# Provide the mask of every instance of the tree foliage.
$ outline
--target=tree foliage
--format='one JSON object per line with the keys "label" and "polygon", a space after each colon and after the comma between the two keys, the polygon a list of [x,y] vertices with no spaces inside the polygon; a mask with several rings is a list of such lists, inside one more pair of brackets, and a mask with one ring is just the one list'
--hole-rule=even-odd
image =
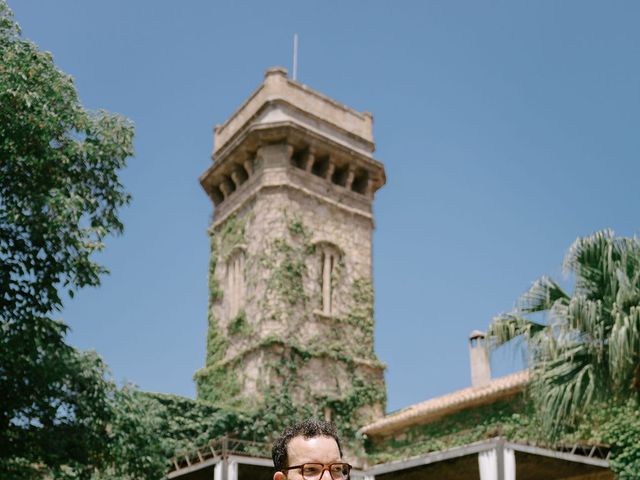
{"label": "tree foliage", "polygon": [[207,403],[173,395],[140,392],[134,388],[127,386],[117,391],[113,397],[113,414],[103,452],[106,459],[93,474],[92,480],[158,479],[162,478],[169,468],[171,458],[178,455],[191,454],[195,448],[205,446],[209,440],[223,436],[226,432],[232,432],[240,421],[234,413],[221,410]]}
{"label": "tree foliage", "polygon": [[[495,318],[488,331],[495,347],[517,338],[525,339],[528,347],[532,377],[530,390],[541,424],[552,438],[564,427],[575,425],[587,407],[594,405],[624,405],[628,400],[637,398],[640,391],[640,239],[616,237],[612,231],[604,230],[576,240],[567,253],[564,262],[564,270],[575,277],[575,288],[572,294],[567,293],[554,281],[546,277],[536,281],[522,297],[516,309],[512,312]],[[546,321],[538,322],[534,316],[544,312]]]}
{"label": "tree foliage", "polygon": [[23,318],[47,315],[61,307],[60,287],[67,286],[72,290],[86,286],[97,286],[104,269],[92,259],[92,254],[102,249],[105,236],[111,233],[120,233],[123,227],[116,212],[130,200],[118,177],[119,170],[125,166],[126,158],[132,155],[133,126],[124,118],[104,112],[90,113],[80,104],[72,79],[55,68],[50,54],[39,51],[33,43],[23,40],[4,3],[0,3],[0,153],[2,160],[0,167],[0,257],[3,263],[1,282],[2,290],[0,309],[3,318]]}
{"label": "tree foliage", "polygon": [[85,475],[106,459],[104,448],[109,423],[113,418],[114,386],[106,377],[106,367],[95,354],[78,352],[64,342],[68,327],[53,317],[62,307],[64,290],[71,294],[84,286],[97,286],[105,269],[93,260],[93,254],[104,247],[103,240],[107,235],[122,232],[117,210],[130,200],[117,175],[132,152],[133,127],[125,118],[104,112],[90,113],[80,104],[72,79],[57,69],[50,54],[39,50],[36,45],[24,39],[5,2],[0,0],[0,399],[0,478],[40,477],[46,472],[55,475]]}

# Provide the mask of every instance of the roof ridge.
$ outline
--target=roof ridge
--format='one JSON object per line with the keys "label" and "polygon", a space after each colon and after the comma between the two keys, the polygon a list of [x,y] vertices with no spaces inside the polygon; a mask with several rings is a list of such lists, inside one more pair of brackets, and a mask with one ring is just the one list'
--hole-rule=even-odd
{"label": "roof ridge", "polygon": [[499,397],[505,394],[522,390],[529,380],[529,373],[527,369],[493,379],[485,386],[472,386],[432,398],[404,408],[362,427],[359,431],[366,434],[383,433],[395,427],[402,427],[417,420],[425,421],[447,410],[464,408],[471,405],[480,400],[487,400],[493,397]]}

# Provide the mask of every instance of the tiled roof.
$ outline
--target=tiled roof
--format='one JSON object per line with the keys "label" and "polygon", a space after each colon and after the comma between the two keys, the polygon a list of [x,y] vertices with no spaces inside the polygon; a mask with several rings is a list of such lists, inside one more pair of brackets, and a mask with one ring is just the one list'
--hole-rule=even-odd
{"label": "tiled roof", "polygon": [[422,402],[405,408],[397,412],[388,415],[383,418],[361,428],[361,432],[368,435],[383,435],[391,433],[407,426],[425,423],[437,417],[455,412],[471,406],[485,404],[522,391],[529,380],[529,374],[527,370],[494,379],[484,386],[480,387],[470,387]]}

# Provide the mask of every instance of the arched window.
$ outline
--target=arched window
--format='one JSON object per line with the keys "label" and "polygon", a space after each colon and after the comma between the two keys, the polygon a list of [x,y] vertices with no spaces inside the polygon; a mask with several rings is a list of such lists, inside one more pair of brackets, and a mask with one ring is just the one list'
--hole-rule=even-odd
{"label": "arched window", "polygon": [[319,244],[320,260],[322,303],[321,301],[323,315],[330,315],[334,314],[335,304],[335,288],[334,281],[340,257],[339,250],[334,246],[330,244]]}
{"label": "arched window", "polygon": [[239,248],[234,250],[227,260],[227,288],[229,315],[230,319],[234,318],[241,310],[244,303],[244,293],[245,288],[244,279],[244,272],[245,252]]}

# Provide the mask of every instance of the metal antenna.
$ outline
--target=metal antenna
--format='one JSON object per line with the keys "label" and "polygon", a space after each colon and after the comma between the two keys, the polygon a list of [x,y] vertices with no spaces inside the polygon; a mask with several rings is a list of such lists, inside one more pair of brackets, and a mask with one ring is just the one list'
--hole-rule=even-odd
{"label": "metal antenna", "polygon": [[293,80],[297,80],[297,74],[298,52],[298,34],[294,33],[293,54]]}

